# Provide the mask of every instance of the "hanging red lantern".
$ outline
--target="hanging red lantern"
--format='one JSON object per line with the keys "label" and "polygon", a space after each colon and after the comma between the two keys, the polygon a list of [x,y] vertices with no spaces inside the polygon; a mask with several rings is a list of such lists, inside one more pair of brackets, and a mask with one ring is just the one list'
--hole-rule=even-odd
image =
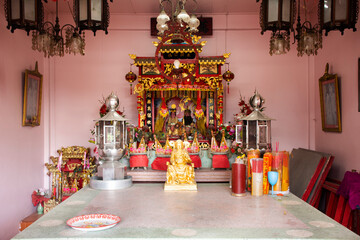
{"label": "hanging red lantern", "polygon": [[229,95],[229,84],[234,78],[234,73],[233,73],[229,70],[227,70],[223,75],[223,79],[227,82],[228,88],[227,86],[228,92]]}
{"label": "hanging red lantern", "polygon": [[131,71],[127,73],[125,77],[125,78],[130,84],[130,95],[132,95],[132,84],[135,80],[136,82],[137,76],[137,75]]}

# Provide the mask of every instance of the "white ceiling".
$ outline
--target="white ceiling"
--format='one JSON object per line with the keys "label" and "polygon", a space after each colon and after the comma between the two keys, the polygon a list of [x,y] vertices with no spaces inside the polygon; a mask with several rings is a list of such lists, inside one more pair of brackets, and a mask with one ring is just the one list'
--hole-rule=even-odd
{"label": "white ceiling", "polygon": [[[254,13],[259,13],[260,5],[261,1],[257,3],[256,0],[195,0],[198,4],[196,5],[193,0],[187,0],[186,7],[187,13],[206,14],[225,14]],[[110,13],[129,14],[152,14],[157,15],[159,12],[159,0],[113,0],[113,4],[108,0],[109,3]],[[304,11],[304,3],[306,3],[306,7],[309,12],[317,11],[318,0],[298,0],[301,4],[301,10]],[[59,8],[59,12],[65,12],[69,13],[69,4],[72,10],[73,0],[58,0]],[[54,1],[48,0],[48,3],[44,3],[45,10],[46,12],[55,13],[56,5]]]}

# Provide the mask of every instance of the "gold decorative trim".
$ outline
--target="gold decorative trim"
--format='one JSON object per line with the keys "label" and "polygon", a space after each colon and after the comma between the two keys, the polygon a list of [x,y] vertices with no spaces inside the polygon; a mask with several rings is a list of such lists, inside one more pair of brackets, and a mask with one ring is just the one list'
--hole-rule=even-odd
{"label": "gold decorative trim", "polygon": [[199,64],[202,65],[212,65],[216,64],[217,65],[223,65],[225,62],[225,60],[213,60],[203,59],[205,60],[199,59]]}
{"label": "gold decorative trim", "polygon": [[143,89],[146,90],[147,90],[153,86],[155,82],[164,82],[164,79],[160,77],[151,78],[149,77],[145,78],[143,77],[139,77],[139,82],[143,84]]}
{"label": "gold decorative trim", "polygon": [[200,77],[196,79],[196,82],[198,82],[202,81],[206,83],[207,85],[213,89],[216,89],[220,86],[218,85],[223,85],[218,83],[220,82],[221,84],[221,78],[222,80],[221,76],[217,77]]}
{"label": "gold decorative trim", "polygon": [[227,53],[223,54],[223,57],[226,59],[230,57],[231,53]]}

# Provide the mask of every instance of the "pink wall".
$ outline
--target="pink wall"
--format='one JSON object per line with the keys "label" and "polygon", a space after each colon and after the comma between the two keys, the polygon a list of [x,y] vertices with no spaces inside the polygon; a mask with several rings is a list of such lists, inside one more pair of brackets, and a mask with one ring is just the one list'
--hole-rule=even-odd
{"label": "pink wall", "polygon": [[[0,96],[2,112],[7,114],[2,121],[1,128],[3,135],[1,164],[6,167],[0,177],[2,185],[0,205],[4,206],[0,220],[0,239],[7,239],[15,234],[20,220],[35,210],[31,203],[30,195],[33,190],[44,185],[48,188],[48,178],[43,164],[48,161],[50,155],[56,155],[56,150],[63,146],[78,145],[93,147],[88,141],[93,124],[93,120],[98,118],[99,101],[113,91],[120,97],[121,108],[124,107],[126,115],[133,123],[137,123],[136,95],[129,96],[129,85],[123,78],[129,70],[129,52],[141,56],[153,56],[155,51],[152,41],[157,40],[149,36],[149,15],[120,15],[112,14],[109,35],[98,32],[95,38],[88,31],[86,35],[86,56],[68,56],[61,58],[44,59],[41,55],[31,50],[31,38],[21,31],[17,31],[13,35],[6,29],[2,20],[0,29],[1,49],[2,57],[0,61]],[[355,143],[358,132],[359,114],[357,110],[357,59],[360,49],[356,46],[360,33],[346,32],[342,38],[337,32],[324,39],[324,48],[317,57],[296,57],[295,45],[291,46],[291,52],[283,56],[269,56],[269,33],[261,37],[257,15],[243,15],[214,15],[214,35],[203,39],[208,41],[201,56],[218,55],[231,51],[230,68],[235,74],[236,78],[230,85],[231,89],[225,100],[225,121],[233,121],[233,115],[239,111],[237,104],[240,93],[248,99],[256,88],[266,100],[265,113],[276,120],[272,124],[273,143],[279,140],[281,149],[290,150],[297,147],[314,148],[320,151],[331,152],[336,156],[333,175],[340,178],[345,170],[355,168],[359,169],[359,162],[351,156],[360,155]],[[321,126],[317,79],[323,74],[325,62],[330,62],[331,71],[338,73],[342,80],[342,95],[343,133],[322,133]],[[44,73],[42,126],[34,128],[21,127],[21,109],[22,105],[21,74],[26,68],[33,68],[35,60],[39,61],[40,71]],[[67,23],[62,17],[61,24]],[[346,44],[338,45],[340,40]]]}
{"label": "pink wall", "polygon": [[[44,152],[44,123],[42,118],[40,127],[22,127],[22,80],[25,69],[29,69],[34,70],[35,62],[39,61],[39,71],[43,73],[43,59],[42,55],[35,53],[31,48],[31,37],[27,37],[25,32],[18,30],[13,34],[7,30],[4,21],[5,17],[3,11],[0,11],[0,50],[1,54],[0,63],[0,106],[1,118],[0,131],[2,136],[0,140],[0,150],[1,154],[0,161],[1,168],[0,181],[0,204],[1,208],[0,227],[0,239],[8,239],[17,234],[20,220],[35,211],[31,201],[31,195],[34,190],[43,186]],[[46,78],[44,78],[44,87],[46,88]]]}
{"label": "pink wall", "polygon": [[[345,171],[353,169],[360,170],[360,150],[359,146],[360,124],[360,114],[358,111],[358,59],[360,56],[360,48],[359,44],[360,38],[360,31],[354,32],[347,29],[342,37],[339,32],[330,32],[328,37],[324,39],[323,49],[315,59],[315,74],[314,79],[316,90],[315,92],[316,96],[316,149],[320,151],[332,153],[335,157],[334,165],[330,173],[332,177],[342,180]],[[338,133],[322,132],[318,80],[324,73],[326,63],[330,64],[330,73],[337,73],[340,80],[341,94],[342,133]],[[359,30],[359,24],[357,26]]]}
{"label": "pink wall", "polygon": [[[125,81],[124,76],[129,70],[130,59],[128,54],[133,53],[139,56],[154,56],[155,48],[151,42],[157,39],[149,36],[149,15],[118,15],[112,14],[109,33],[106,37],[102,32],[98,32],[95,38],[88,32],[86,36],[86,53],[85,57],[73,56],[67,56],[63,58],[56,58],[53,63],[53,68],[54,94],[50,99],[54,114],[50,120],[52,132],[50,139],[55,139],[50,148],[50,154],[55,154],[55,150],[63,146],[76,145],[92,146],[88,141],[90,134],[90,129],[93,125],[93,119],[97,119],[100,106],[99,100],[113,91],[120,97],[121,106],[125,108],[126,115],[133,123],[137,124],[136,95],[129,96],[129,84]],[[225,121],[233,121],[233,115],[239,111],[237,104],[239,100],[239,92],[248,98],[253,94],[256,87],[266,100],[266,114],[276,119],[273,123],[273,142],[280,141],[280,148],[290,150],[294,147],[310,147],[310,139],[309,110],[308,102],[309,94],[308,90],[309,76],[308,70],[309,58],[298,58],[293,50],[287,56],[269,56],[269,33],[261,37],[257,15],[228,15],[214,15],[214,35],[203,39],[208,41],[201,54],[202,56],[213,55],[221,55],[227,52],[231,52],[230,62],[231,69],[235,74],[235,79],[231,84],[230,94],[226,96]]]}

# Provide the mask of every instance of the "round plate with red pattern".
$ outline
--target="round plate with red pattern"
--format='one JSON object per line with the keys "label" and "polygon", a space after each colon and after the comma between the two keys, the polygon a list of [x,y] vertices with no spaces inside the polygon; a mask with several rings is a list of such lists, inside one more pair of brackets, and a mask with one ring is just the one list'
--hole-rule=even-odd
{"label": "round plate with red pattern", "polygon": [[113,227],[118,223],[120,222],[120,217],[114,215],[108,214],[91,214],[89,215],[84,215],[75,217],[70,219],[66,222],[68,226],[72,227],[74,229],[84,231],[97,231],[107,229]]}

